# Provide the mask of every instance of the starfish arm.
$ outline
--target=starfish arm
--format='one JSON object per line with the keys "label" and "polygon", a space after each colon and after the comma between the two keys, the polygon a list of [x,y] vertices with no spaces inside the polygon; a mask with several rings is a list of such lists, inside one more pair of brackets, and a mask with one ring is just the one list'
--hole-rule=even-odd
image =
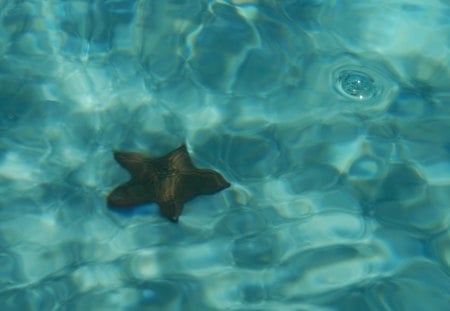
{"label": "starfish arm", "polygon": [[230,183],[224,179],[222,175],[212,170],[208,169],[197,169],[184,176],[183,181],[186,189],[190,189],[191,192],[197,194],[212,194],[229,187]]}
{"label": "starfish arm", "polygon": [[124,168],[130,172],[131,176],[136,176],[142,173],[142,172],[147,166],[151,161],[150,159],[141,155],[137,153],[131,152],[124,152],[114,151],[114,157],[119,164]]}
{"label": "starfish arm", "polygon": [[155,201],[154,189],[145,183],[141,183],[130,181],[113,190],[109,195],[107,199],[108,205],[112,207],[130,207],[141,204]]}
{"label": "starfish arm", "polygon": [[161,214],[170,220],[174,222],[178,222],[178,219],[182,211],[183,205],[179,202],[172,200],[173,201],[159,202],[158,205],[160,206],[160,210]]}
{"label": "starfish arm", "polygon": [[169,168],[170,167],[176,170],[180,171],[189,169],[193,169],[195,168],[191,160],[186,147],[185,145],[181,145],[180,147],[166,155],[165,157],[167,160]]}

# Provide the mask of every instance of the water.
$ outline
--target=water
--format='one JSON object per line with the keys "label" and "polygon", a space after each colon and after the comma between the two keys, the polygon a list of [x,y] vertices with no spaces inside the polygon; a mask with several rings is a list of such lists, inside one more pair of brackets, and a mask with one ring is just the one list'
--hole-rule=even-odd
{"label": "water", "polygon": [[[448,1],[289,1],[225,0],[111,1],[0,1],[0,309],[4,310],[447,310],[450,300],[450,160],[450,72],[449,68],[450,8]],[[232,183],[230,188],[214,195],[199,197],[186,204],[178,225],[161,217],[155,204],[144,205],[128,213],[117,213],[105,207],[106,194],[129,177],[112,158],[112,150],[131,150],[159,156],[177,147],[185,142],[196,166],[216,169]]]}

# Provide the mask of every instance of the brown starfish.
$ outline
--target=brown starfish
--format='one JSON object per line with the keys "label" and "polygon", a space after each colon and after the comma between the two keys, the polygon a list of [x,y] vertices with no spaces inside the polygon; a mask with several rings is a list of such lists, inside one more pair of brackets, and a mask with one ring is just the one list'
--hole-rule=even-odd
{"label": "brown starfish", "polygon": [[156,158],[149,158],[137,153],[127,152],[114,152],[114,157],[121,166],[128,170],[131,175],[131,179],[127,182],[114,189],[109,195],[107,199],[108,205],[112,207],[130,207],[145,203],[155,202],[159,205],[161,214],[173,221],[177,222],[182,210],[183,204],[198,195],[215,193],[230,186],[230,184],[218,173],[210,169],[199,169],[194,166],[190,158],[185,145],[183,145],[164,156]]}

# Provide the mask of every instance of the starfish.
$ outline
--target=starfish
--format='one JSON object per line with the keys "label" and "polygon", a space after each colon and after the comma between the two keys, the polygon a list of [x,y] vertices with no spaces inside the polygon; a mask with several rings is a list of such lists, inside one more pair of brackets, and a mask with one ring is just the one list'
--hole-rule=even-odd
{"label": "starfish", "polygon": [[161,213],[171,221],[177,222],[182,210],[184,203],[192,199],[198,195],[215,193],[230,186],[230,183],[225,180],[219,173],[209,169],[200,169],[195,167],[190,158],[185,145],[183,145],[164,156],[155,158],[150,158],[140,154],[132,152],[114,152],[114,157],[121,166],[128,170],[131,176],[130,180],[114,189],[107,198],[107,202],[110,207],[115,207],[126,208],[146,203],[155,202],[159,205]]}

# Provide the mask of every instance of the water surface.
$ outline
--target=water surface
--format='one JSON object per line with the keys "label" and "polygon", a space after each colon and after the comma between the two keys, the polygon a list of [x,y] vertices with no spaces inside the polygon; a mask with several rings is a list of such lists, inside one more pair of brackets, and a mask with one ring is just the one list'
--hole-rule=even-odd
{"label": "water surface", "polygon": [[[5,310],[447,310],[450,299],[450,205],[450,79],[449,60],[450,8],[447,1],[396,0],[392,1],[265,1],[249,0],[107,1],[0,1],[0,300]],[[198,197],[187,204],[176,226],[159,215],[156,204],[144,205],[128,213],[117,213],[106,208],[106,194],[129,177],[113,160],[112,150],[133,150],[159,157],[185,142],[196,166],[217,169],[233,186],[215,195]]]}

